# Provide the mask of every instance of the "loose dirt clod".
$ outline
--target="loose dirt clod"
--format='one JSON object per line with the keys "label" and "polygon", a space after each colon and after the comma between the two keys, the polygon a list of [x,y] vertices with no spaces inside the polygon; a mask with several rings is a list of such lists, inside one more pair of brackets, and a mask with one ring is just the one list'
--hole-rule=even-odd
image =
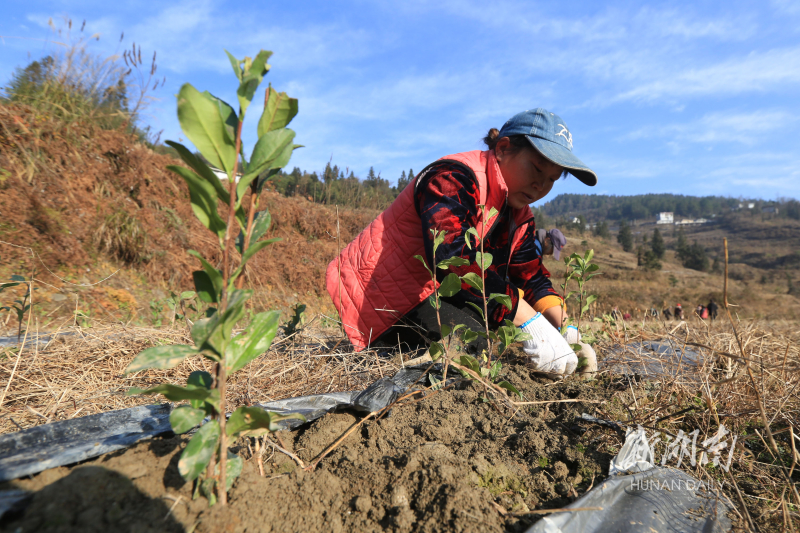
{"label": "loose dirt clod", "polygon": [[[173,531],[196,526],[195,531],[455,531],[469,530],[517,531],[539,518],[510,515],[543,507],[561,508],[575,499],[557,488],[557,479],[580,491],[588,488],[589,480],[606,472],[612,454],[595,448],[580,451],[578,444],[598,435],[594,428],[577,426],[575,417],[593,406],[574,403],[527,407],[510,418],[481,400],[482,391],[471,383],[465,389],[441,391],[422,401],[396,406],[388,417],[369,422],[322,461],[315,472],[305,472],[282,453],[265,456],[265,477],[260,477],[255,459],[248,460],[243,473],[230,493],[229,508],[209,507],[204,499],[191,500],[192,487],[178,475],[176,463],[186,437],[156,439],[69,469],[61,467],[12,485],[38,491],[29,509],[4,529],[78,531],[121,529]],[[610,393],[597,382],[566,381],[558,384],[534,376],[522,365],[508,366],[506,374],[530,399],[607,398]],[[307,462],[350,427],[358,419],[352,414],[344,412],[327,415],[305,428],[280,434],[285,445]],[[240,441],[239,453],[248,456],[246,445]],[[510,514],[504,516],[497,510],[498,505]],[[44,510],[58,508],[56,515]]]}

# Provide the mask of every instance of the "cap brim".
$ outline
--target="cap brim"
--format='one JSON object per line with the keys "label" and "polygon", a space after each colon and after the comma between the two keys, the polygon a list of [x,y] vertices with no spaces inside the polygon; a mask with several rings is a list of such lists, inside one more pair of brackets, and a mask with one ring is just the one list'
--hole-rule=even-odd
{"label": "cap brim", "polygon": [[569,150],[557,143],[536,137],[526,136],[531,145],[537,149],[543,156],[554,163],[559,165],[586,185],[593,186],[597,184],[597,175],[590,169]]}

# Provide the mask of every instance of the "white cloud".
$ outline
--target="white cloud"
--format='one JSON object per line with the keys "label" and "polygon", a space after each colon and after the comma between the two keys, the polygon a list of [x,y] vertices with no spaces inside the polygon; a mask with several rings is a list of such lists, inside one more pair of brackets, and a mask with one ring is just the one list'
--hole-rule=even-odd
{"label": "white cloud", "polygon": [[772,138],[785,136],[787,129],[799,120],[792,113],[778,110],[760,110],[746,113],[729,111],[709,113],[696,120],[680,123],[644,127],[622,136],[620,140],[630,140],[666,137],[672,139],[679,145],[690,143],[738,143],[748,145],[754,145],[766,142]]}
{"label": "white cloud", "polygon": [[762,92],[781,89],[800,84],[800,47],[795,47],[758,52],[753,52],[743,57],[734,57],[718,63],[701,67],[690,68],[679,72],[671,71],[664,72],[658,78],[617,95],[616,100],[651,101],[671,97],[736,95],[747,92]]}

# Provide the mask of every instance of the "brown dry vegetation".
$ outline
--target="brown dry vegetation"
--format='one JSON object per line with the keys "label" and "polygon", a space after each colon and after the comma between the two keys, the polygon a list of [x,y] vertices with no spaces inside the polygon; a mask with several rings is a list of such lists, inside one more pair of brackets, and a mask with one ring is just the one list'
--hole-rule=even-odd
{"label": "brown dry vegetation", "polygon": [[[181,179],[164,168],[176,160],[155,153],[124,132],[104,130],[76,122],[68,126],[57,120],[33,122],[33,116],[25,106],[0,105],[0,168],[4,169],[0,190],[0,240],[23,248],[2,245],[2,275],[29,274],[35,267],[46,284],[40,298],[45,305],[55,291],[77,293],[82,307],[104,314],[121,304],[101,293],[102,287],[89,290],[64,283],[45,270],[49,269],[68,281],[85,285],[99,280],[121,268],[118,280],[110,281],[103,286],[136,294],[138,305],[116,314],[117,319],[148,306],[154,288],[161,295],[165,289],[184,290],[191,288],[191,272],[199,267],[186,251],[193,248],[212,260],[220,254],[212,237],[195,218],[188,202],[188,193]],[[287,307],[299,299],[317,299],[326,294],[322,282],[327,264],[336,254],[337,218],[335,209],[313,204],[302,198],[286,198],[274,192],[266,192],[262,201],[274,218],[270,236],[284,239],[251,261],[248,273],[250,283],[260,292],[263,306]],[[340,241],[346,245],[376,214],[368,210],[344,210],[339,215]],[[42,261],[34,260],[27,248],[31,248]],[[53,309],[46,305],[38,307],[43,314]]]}

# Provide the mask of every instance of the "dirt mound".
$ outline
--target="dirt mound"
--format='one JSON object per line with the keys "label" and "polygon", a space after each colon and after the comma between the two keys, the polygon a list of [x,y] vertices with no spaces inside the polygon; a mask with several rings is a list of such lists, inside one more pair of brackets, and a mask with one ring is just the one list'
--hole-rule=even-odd
{"label": "dirt mound", "polygon": [[[192,488],[177,474],[177,458],[187,438],[156,439],[70,469],[61,467],[9,485],[37,491],[30,507],[5,525],[3,531],[178,530],[184,528],[196,531],[524,531],[538,516],[525,513],[533,509],[558,508],[570,503],[606,474],[611,456],[599,442],[609,432],[578,425],[574,420],[583,411],[593,411],[589,401],[609,398],[612,388],[603,382],[571,380],[556,383],[532,376],[523,365],[511,365],[504,373],[532,401],[580,398],[587,403],[552,403],[527,407],[511,417],[482,400],[482,390],[470,383],[461,390],[442,391],[425,399],[395,407],[388,418],[368,422],[323,461],[315,472],[305,472],[281,452],[266,457],[266,476],[261,478],[254,460],[247,460],[243,473],[230,492],[230,506],[208,508],[204,499],[191,500]],[[281,440],[304,460],[310,460],[358,420],[350,413],[334,413],[294,432],[281,432]],[[247,444],[240,440],[238,451],[245,458],[253,457]]]}

